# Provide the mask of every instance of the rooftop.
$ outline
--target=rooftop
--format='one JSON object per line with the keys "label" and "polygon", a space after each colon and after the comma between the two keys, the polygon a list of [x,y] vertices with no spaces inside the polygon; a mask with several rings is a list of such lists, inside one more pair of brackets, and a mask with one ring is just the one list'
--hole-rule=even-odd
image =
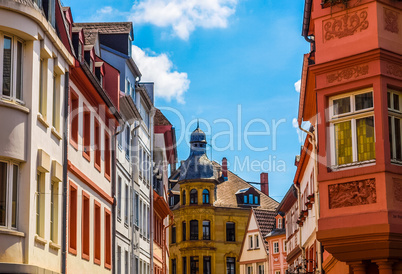
{"label": "rooftop", "polygon": [[86,29],[92,30],[93,31],[97,30],[100,34],[130,34],[132,31],[132,22],[97,22],[95,23],[75,23],[74,25],[78,27],[83,27]]}

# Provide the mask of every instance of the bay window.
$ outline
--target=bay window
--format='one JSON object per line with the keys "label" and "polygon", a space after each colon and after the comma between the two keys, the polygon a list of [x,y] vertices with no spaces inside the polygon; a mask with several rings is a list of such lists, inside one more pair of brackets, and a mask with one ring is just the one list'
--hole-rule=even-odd
{"label": "bay window", "polygon": [[357,163],[368,162],[375,160],[375,139],[374,120],[373,93],[370,89],[330,98],[330,106],[329,111],[331,155],[331,165],[336,167],[349,166]]}
{"label": "bay window", "polygon": [[394,90],[389,90],[387,95],[388,101],[388,120],[389,134],[390,148],[391,162],[402,164],[402,93]]}
{"label": "bay window", "polygon": [[17,38],[11,35],[4,34],[0,32],[0,96],[6,99],[17,101],[22,101],[22,82],[23,42]]}
{"label": "bay window", "polygon": [[17,194],[18,174],[19,166],[10,162],[6,162],[0,161],[0,226],[10,228],[17,228]]}

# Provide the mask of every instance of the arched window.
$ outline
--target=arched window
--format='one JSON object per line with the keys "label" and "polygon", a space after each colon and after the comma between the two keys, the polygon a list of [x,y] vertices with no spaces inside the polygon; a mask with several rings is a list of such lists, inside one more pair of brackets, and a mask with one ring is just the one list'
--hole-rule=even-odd
{"label": "arched window", "polygon": [[192,189],[190,192],[190,204],[198,204],[198,193],[196,189]]}
{"label": "arched window", "polygon": [[203,240],[210,240],[211,236],[210,238],[210,221],[206,221],[208,220],[204,221],[203,222]]}
{"label": "arched window", "polygon": [[187,191],[183,190],[182,195],[182,205],[185,205],[186,203],[186,192]]}
{"label": "arched window", "polygon": [[202,193],[203,200],[203,204],[209,204],[209,191],[206,189],[204,189]]}
{"label": "arched window", "polygon": [[191,220],[190,223],[190,240],[198,240],[198,220]]}

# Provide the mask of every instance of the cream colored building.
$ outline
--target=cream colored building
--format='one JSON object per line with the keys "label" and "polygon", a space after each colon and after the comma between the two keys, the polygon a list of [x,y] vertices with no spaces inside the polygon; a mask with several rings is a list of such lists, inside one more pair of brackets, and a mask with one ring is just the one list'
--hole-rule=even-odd
{"label": "cream colored building", "polygon": [[239,257],[240,270],[240,274],[261,274],[268,273],[269,261],[269,255],[268,246],[264,238],[275,226],[275,211],[271,211],[262,209],[251,209],[250,214]]}
{"label": "cream colored building", "polygon": [[73,57],[65,47],[55,31],[56,25],[63,24],[57,14],[61,12],[61,7],[58,1],[49,1],[49,7],[44,7],[44,12],[40,11],[36,1],[0,1],[0,114],[1,118],[0,143],[0,273],[60,272],[62,259],[61,245],[62,241],[62,210],[63,148],[65,88],[68,77],[69,66],[73,64]]}

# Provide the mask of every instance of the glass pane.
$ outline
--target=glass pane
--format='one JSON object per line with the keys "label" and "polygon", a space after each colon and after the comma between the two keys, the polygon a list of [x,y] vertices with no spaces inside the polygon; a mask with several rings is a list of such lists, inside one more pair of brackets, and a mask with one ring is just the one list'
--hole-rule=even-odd
{"label": "glass pane", "polygon": [[387,104],[388,108],[391,108],[391,96],[390,92],[387,92]]}
{"label": "glass pane", "polygon": [[400,110],[399,101],[399,95],[397,94],[393,94],[393,106],[394,110]]}
{"label": "glass pane", "polygon": [[3,65],[3,95],[10,96],[11,96],[11,42],[11,38],[5,36],[4,38]]}
{"label": "glass pane", "polygon": [[52,126],[56,129],[58,129],[56,125],[57,109],[57,98],[56,81],[56,77],[57,76],[53,75],[53,101],[52,118]]}
{"label": "glass pane", "polygon": [[375,145],[374,122],[374,117],[368,117],[356,120],[357,145],[358,155],[358,161],[363,161],[368,160],[375,159]]}
{"label": "glass pane", "polygon": [[394,146],[393,143],[392,128],[393,124],[392,126],[392,117],[390,116],[388,116],[388,122],[389,134],[390,150],[390,154],[392,159],[395,158],[395,154],[394,156],[393,151]]}
{"label": "glass pane", "polygon": [[17,47],[16,74],[16,98],[20,100],[22,100],[22,44],[21,42],[17,42]]}
{"label": "glass pane", "polygon": [[5,226],[6,224],[6,216],[7,208],[6,204],[7,182],[7,164],[2,162],[0,162],[0,226]]}
{"label": "glass pane", "polygon": [[350,163],[353,161],[352,146],[352,140],[351,121],[345,121],[347,122],[343,122],[335,124],[336,154],[337,165],[340,165]]}
{"label": "glass pane", "polygon": [[369,93],[360,94],[355,96],[355,103],[356,111],[373,107],[373,96],[372,92],[367,92]]}
{"label": "glass pane", "polygon": [[395,118],[394,119],[395,137],[396,157],[394,157],[398,160],[402,160],[402,156],[401,145],[402,141],[401,128],[401,119]]}
{"label": "glass pane", "polygon": [[347,98],[343,98],[335,100],[333,102],[334,115],[338,115],[350,112],[351,111],[350,102],[350,97],[345,97]]}
{"label": "glass pane", "polygon": [[13,177],[12,196],[12,227],[16,228],[17,210],[17,194],[18,172],[18,167],[17,165],[13,165]]}

